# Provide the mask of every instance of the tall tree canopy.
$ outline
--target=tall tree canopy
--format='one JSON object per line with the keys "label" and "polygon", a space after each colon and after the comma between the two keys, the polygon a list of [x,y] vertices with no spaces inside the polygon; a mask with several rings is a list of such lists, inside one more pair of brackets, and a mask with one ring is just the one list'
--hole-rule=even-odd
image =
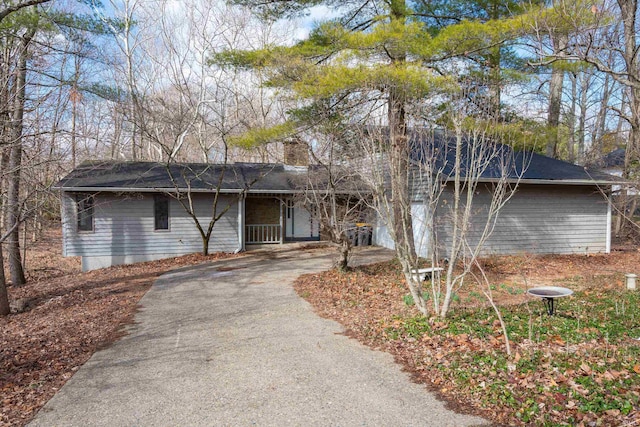
{"label": "tall tree canopy", "polygon": [[[435,119],[423,113],[425,105],[445,104],[449,93],[461,91],[471,94],[467,89],[474,66],[480,58],[493,58],[501,53],[507,41],[518,37],[523,26],[522,18],[501,13],[464,17],[448,23],[428,15],[426,5],[405,0],[369,1],[346,1],[342,2],[294,0],[277,2],[238,0],[242,4],[251,7],[267,19],[301,14],[310,7],[322,4],[337,8],[340,16],[317,24],[307,39],[290,46],[276,46],[260,50],[227,52],[216,57],[218,61],[236,66],[263,69],[271,73],[269,84],[289,93],[297,106],[285,124],[249,133],[240,142],[251,145],[320,124],[327,114],[344,113],[352,123],[359,118],[373,119],[388,128],[388,152],[391,190],[387,197],[393,207],[390,222],[397,254],[409,283],[418,260],[415,253],[409,187],[409,156],[410,146],[407,127],[414,125],[424,126]],[[479,103],[474,115],[485,118],[499,116],[499,94],[490,104],[488,114],[486,103]],[[499,68],[502,60],[498,57],[489,67]],[[493,92],[502,83],[494,79]]]}

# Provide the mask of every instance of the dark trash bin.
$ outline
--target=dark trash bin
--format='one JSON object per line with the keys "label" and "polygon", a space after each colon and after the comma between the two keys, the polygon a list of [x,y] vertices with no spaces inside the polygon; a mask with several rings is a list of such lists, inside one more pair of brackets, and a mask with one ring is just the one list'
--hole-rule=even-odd
{"label": "dark trash bin", "polygon": [[354,226],[355,227],[349,227],[346,231],[346,235],[349,241],[352,246],[357,246],[358,244],[358,228]]}
{"label": "dark trash bin", "polygon": [[367,225],[363,225],[365,226],[359,226],[358,229],[358,245],[361,246],[367,246],[371,245],[372,241],[372,227]]}

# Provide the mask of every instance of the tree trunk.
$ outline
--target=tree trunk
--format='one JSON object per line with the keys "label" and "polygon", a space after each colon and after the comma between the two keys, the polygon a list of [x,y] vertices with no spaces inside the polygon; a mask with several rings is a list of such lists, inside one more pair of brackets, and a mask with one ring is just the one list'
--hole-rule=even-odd
{"label": "tree trunk", "polygon": [[603,143],[606,127],[606,121],[610,97],[610,78],[609,74],[605,74],[604,79],[602,95],[600,106],[596,121],[595,129],[595,133],[593,137],[593,141],[596,145],[597,149],[598,159],[607,153],[603,153]]}
{"label": "tree trunk", "polygon": [[409,191],[409,146],[406,125],[405,109],[404,102],[394,89],[391,89],[388,102],[389,114],[389,126],[391,150],[391,192],[393,207],[393,224],[397,242],[396,247],[399,257],[414,261],[416,257],[412,224],[411,205]]}
{"label": "tree trunk", "polygon": [[572,153],[576,144],[576,121],[577,100],[578,96],[577,87],[577,77],[575,73],[569,73],[569,78],[571,85],[571,98],[570,109],[567,115],[568,139],[568,149],[569,153]]}
{"label": "tree trunk", "polygon": [[[0,105],[6,106],[0,114],[0,234],[1,236],[5,221],[6,200],[4,196],[4,192],[6,181],[6,177],[3,173],[8,165],[8,150],[7,148],[11,126],[10,119],[10,108],[8,108],[9,92],[9,56],[6,50],[2,50],[2,66],[0,86]],[[0,242],[0,316],[7,316],[10,311],[6,279],[4,271],[4,265],[3,244]]]}
{"label": "tree trunk", "polygon": [[[620,9],[620,17],[623,25],[624,43],[624,49],[623,54],[625,62],[626,71],[630,80],[637,84],[640,74],[637,54],[638,48],[636,38],[636,17],[638,6],[637,0],[618,0],[618,5]],[[623,178],[629,178],[634,175],[634,171],[640,145],[640,88],[633,85],[629,85],[628,94],[628,102],[630,110],[629,125],[630,123],[630,134],[627,141],[625,161],[623,173]],[[621,195],[621,211],[619,217],[620,221],[617,225],[617,232],[622,233],[629,220],[627,216],[628,195],[624,189]]]}
{"label": "tree trunk", "polygon": [[578,121],[577,156],[576,159],[572,152],[572,157],[570,160],[573,164],[577,160],[578,162],[582,160],[582,155],[584,151],[586,135],[586,118],[588,107],[588,90],[590,83],[590,78],[586,73],[582,75],[581,84],[580,109],[580,116]]}
{"label": "tree trunk", "polygon": [[336,268],[341,272],[346,272],[348,269],[348,259],[350,251],[350,244],[348,238],[343,238],[340,243],[339,258],[336,264]]}
{"label": "tree trunk", "polygon": [[4,260],[2,248],[2,244],[0,242],[0,316],[5,316],[10,313],[10,309],[6,284],[6,279],[4,273]]}
{"label": "tree trunk", "polygon": [[502,83],[501,66],[501,46],[493,47],[489,60],[490,61],[489,80],[489,106],[488,117],[497,122],[501,120],[501,87]]}
{"label": "tree trunk", "polygon": [[[71,133],[70,137],[71,153],[71,159],[72,167],[74,170],[77,165],[77,148],[76,133],[77,111],[77,100],[72,98],[71,125]],[[75,87],[73,96],[75,97],[78,95],[75,92]]]}
{"label": "tree trunk", "polygon": [[[416,284],[412,281],[411,269],[417,267],[417,260],[413,232],[410,194],[409,193],[409,159],[410,149],[407,131],[406,114],[406,100],[401,88],[390,86],[388,95],[387,106],[390,151],[390,180],[392,212],[392,224],[396,254],[401,264],[407,284],[412,293],[417,308],[425,315],[428,313],[420,291],[414,288]],[[404,23],[406,20],[407,8],[404,0],[391,0],[390,4],[392,19]],[[397,51],[390,54],[391,64],[403,64],[406,60],[406,52]]]}
{"label": "tree trunk", "polygon": [[132,126],[131,133],[131,153],[133,162],[138,160],[138,143],[137,139],[138,133],[138,127],[141,123],[139,122],[138,111],[137,87],[136,85],[133,61],[133,50],[130,44],[130,39],[133,25],[132,14],[135,7],[135,1],[133,5],[126,1],[125,5],[127,16],[124,22],[124,37],[123,35],[124,52],[126,57],[127,75],[127,82],[129,93],[129,106],[130,122]]}
{"label": "tree trunk", "polygon": [[15,285],[23,285],[26,281],[22,265],[20,247],[20,228],[15,226],[20,220],[20,183],[22,146],[18,139],[15,139],[10,150],[9,165],[10,172],[8,181],[7,218],[6,224],[8,229],[13,228],[7,239],[7,243],[8,259],[12,283]]}
{"label": "tree trunk", "polygon": [[9,263],[12,283],[17,286],[26,283],[24,272],[21,260],[20,245],[20,227],[15,225],[20,223],[20,183],[22,163],[22,138],[26,80],[28,49],[35,32],[34,27],[24,35],[21,41],[15,86],[14,113],[12,119],[11,145],[9,157],[9,178],[7,196],[8,207],[7,212],[7,228],[14,227],[7,240],[7,244]]}
{"label": "tree trunk", "polygon": [[[640,76],[640,70],[638,66],[638,48],[636,38],[636,17],[638,6],[638,0],[618,0],[624,32],[624,57],[627,74],[631,80],[637,83]],[[640,88],[632,85],[629,88],[629,104],[631,112],[630,124],[631,126],[631,133],[627,143],[624,176],[626,179],[634,172],[629,169],[637,158],[638,150],[640,146]]]}
{"label": "tree trunk", "polygon": [[[8,295],[6,285],[6,278],[4,272],[4,259],[2,245],[0,241],[0,316],[6,316],[9,312],[9,306]],[[2,235],[4,212],[4,198],[2,197],[4,185],[4,179],[0,174],[0,235]],[[4,155],[4,147],[0,146],[0,171],[3,171],[6,164],[6,159]],[[0,139],[0,144],[3,144],[5,136],[4,129],[2,129],[2,139]]]}
{"label": "tree trunk", "polygon": [[[446,274],[447,276],[445,288],[445,294],[439,314],[442,318],[446,317],[450,306],[453,295],[453,288],[454,284],[452,279],[454,275],[454,269],[461,251],[462,245],[462,240],[465,236],[465,229],[467,225],[465,223],[466,218],[461,213],[463,185],[462,178],[462,147],[463,135],[461,121],[454,125],[456,142],[455,153],[455,158],[453,166],[454,174],[453,205],[451,239],[451,247],[449,250],[449,261]],[[469,205],[473,200],[465,200]]]}
{"label": "tree trunk", "polygon": [[[411,262],[416,259],[413,235],[411,208],[409,190],[409,145],[406,120],[406,99],[398,87],[390,86],[387,104],[390,150],[391,193],[393,208],[393,225],[396,238],[396,251],[399,258]],[[391,0],[390,4],[392,19],[402,22],[406,22],[407,7],[404,0]],[[402,51],[391,54],[391,64],[403,64],[406,60],[406,53]]]}
{"label": "tree trunk", "polygon": [[6,195],[7,181],[8,177],[6,173],[8,167],[9,157],[9,149],[11,136],[11,109],[9,105],[10,94],[9,93],[11,77],[11,66],[10,55],[8,46],[3,46],[2,53],[2,63],[0,69],[0,106],[4,106],[7,108],[0,108],[0,232],[6,225]]}
{"label": "tree trunk", "polygon": [[[560,116],[561,111],[562,95],[564,76],[564,70],[558,67],[553,67],[549,88],[549,97],[548,116],[547,123],[550,131],[549,140],[546,147],[546,155],[550,157],[558,157],[559,130]],[[554,35],[552,38],[554,52],[560,52],[566,48],[568,40],[566,35]]]}
{"label": "tree trunk", "polygon": [[[110,159],[113,160],[119,157],[119,147],[121,143],[123,124],[123,114],[119,111],[119,107],[117,105],[112,108],[111,113],[113,120],[114,125],[113,134],[113,140],[110,147]],[[100,140],[98,131],[96,140]]]}
{"label": "tree trunk", "polygon": [[202,235],[202,246],[203,244],[202,251],[202,255],[206,256],[209,255],[209,248],[210,234],[208,235]]}

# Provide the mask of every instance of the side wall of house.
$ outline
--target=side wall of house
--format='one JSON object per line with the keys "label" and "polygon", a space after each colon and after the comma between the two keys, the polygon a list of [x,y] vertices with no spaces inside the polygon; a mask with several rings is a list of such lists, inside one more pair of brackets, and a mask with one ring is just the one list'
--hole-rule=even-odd
{"label": "side wall of house", "polygon": [[[418,255],[425,257],[429,256],[427,252],[429,238],[427,218],[429,218],[428,213],[428,208],[422,204],[414,203],[412,206],[413,228],[414,241]],[[390,249],[395,249],[395,244],[389,230],[389,224],[378,216],[373,229],[373,235],[372,244]]]}
{"label": "side wall of house", "polygon": [[[94,197],[94,230],[90,232],[78,232],[76,222],[76,206],[74,194],[62,193],[63,242],[63,251],[65,256],[82,256],[83,271],[114,265],[153,260],[200,252],[202,248],[202,239],[193,221],[187,214],[178,201],[170,198],[169,207],[169,230],[154,230],[154,194],[123,194],[100,193]],[[209,252],[233,252],[239,249],[238,220],[238,205],[237,198],[232,196],[222,196],[218,203],[218,209],[222,209],[230,204],[230,208],[216,224],[210,241]],[[194,195],[195,210],[202,225],[206,227],[211,217],[212,195]]]}
{"label": "side wall of house", "polygon": [[389,231],[388,225],[383,218],[378,217],[374,226],[373,230],[373,234],[372,243],[375,245],[394,250],[395,248],[395,244]]}
{"label": "side wall of house", "polygon": [[[572,254],[603,253],[609,250],[608,216],[609,208],[607,199],[595,187],[585,186],[537,185],[521,185],[515,194],[498,214],[495,228],[486,242],[482,251],[483,255],[528,253],[543,254]],[[491,200],[491,192],[485,187],[479,187],[474,198],[473,216],[468,238],[472,246],[477,245],[487,221],[487,207]],[[452,195],[451,191],[446,191],[436,213],[436,232],[440,250],[450,247],[452,234],[451,217]],[[441,252],[442,256],[446,257],[445,253]]]}
{"label": "side wall of house", "polygon": [[[596,187],[560,185],[521,185],[514,196],[500,212],[494,229],[490,237],[485,243],[483,255],[528,253],[543,254],[604,253],[610,250],[610,212],[608,202]],[[452,230],[451,219],[452,193],[445,190],[435,217],[436,234],[441,257],[447,257],[446,250],[450,247]],[[486,209],[491,197],[489,189],[480,187],[474,198],[473,217],[468,239],[473,246],[479,240],[486,222]],[[427,208],[417,201],[412,207],[416,248],[421,256],[428,256],[428,239],[421,231],[426,231]],[[378,221],[378,226],[375,231],[375,244],[393,249],[393,244],[382,221]]]}

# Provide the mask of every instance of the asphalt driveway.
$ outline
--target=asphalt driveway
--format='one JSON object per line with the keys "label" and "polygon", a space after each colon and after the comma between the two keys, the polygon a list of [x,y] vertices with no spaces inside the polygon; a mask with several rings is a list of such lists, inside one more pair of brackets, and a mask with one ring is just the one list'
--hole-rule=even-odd
{"label": "asphalt driveway", "polygon": [[[331,266],[332,253],[317,250],[265,251],[241,258],[172,272],[161,277],[141,300],[142,307],[128,335],[107,349],[97,352],[48,403],[31,424],[35,426],[130,426],[135,425],[158,426],[457,426],[482,424],[485,420],[455,413],[447,409],[422,386],[413,384],[388,354],[371,350],[341,334],[342,328],[337,323],[319,318],[307,303],[296,295],[290,284],[300,274],[321,271]],[[367,249],[357,254],[358,263],[390,257],[390,253],[379,249]]]}

